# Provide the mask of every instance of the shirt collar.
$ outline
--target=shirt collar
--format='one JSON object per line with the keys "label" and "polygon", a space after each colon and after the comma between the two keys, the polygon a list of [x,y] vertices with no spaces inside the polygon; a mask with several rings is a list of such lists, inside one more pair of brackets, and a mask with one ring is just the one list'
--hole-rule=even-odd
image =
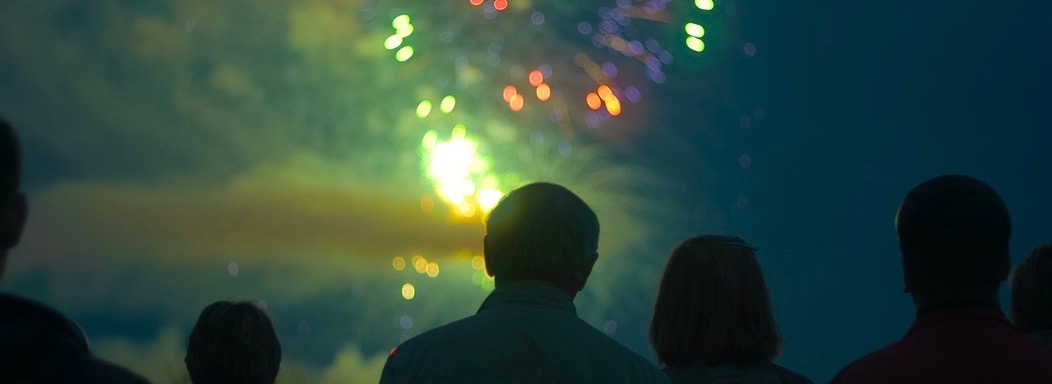
{"label": "shirt collar", "polygon": [[535,306],[545,306],[572,313],[576,316],[576,309],[571,296],[563,290],[544,282],[534,281],[515,281],[500,284],[486,299],[481,306],[478,312],[482,312],[491,308],[502,305],[513,304]]}
{"label": "shirt collar", "polygon": [[1002,326],[1013,327],[1009,321],[999,309],[993,308],[987,306],[973,305],[971,306],[962,306],[933,310],[918,317],[914,324],[907,333],[908,336],[925,328],[942,323],[953,321],[991,322]]}

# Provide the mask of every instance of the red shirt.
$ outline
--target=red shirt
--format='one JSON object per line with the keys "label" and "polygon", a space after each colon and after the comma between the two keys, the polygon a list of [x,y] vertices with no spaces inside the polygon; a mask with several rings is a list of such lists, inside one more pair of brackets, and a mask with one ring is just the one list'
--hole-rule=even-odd
{"label": "red shirt", "polygon": [[939,310],[920,316],[903,339],[889,346],[868,355],[843,369],[831,382],[839,384],[878,383],[1052,383],[1052,352],[1016,330],[999,310],[983,307],[970,306]]}

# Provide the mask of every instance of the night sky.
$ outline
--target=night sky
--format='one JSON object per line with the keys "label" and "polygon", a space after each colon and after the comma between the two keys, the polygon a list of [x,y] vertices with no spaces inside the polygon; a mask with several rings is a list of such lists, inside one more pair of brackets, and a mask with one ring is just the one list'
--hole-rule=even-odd
{"label": "night sky", "polygon": [[[650,359],[645,333],[662,260],[677,242],[697,233],[736,233],[757,247],[787,345],[779,363],[824,383],[851,361],[904,335],[914,315],[910,299],[903,291],[893,224],[895,208],[911,187],[938,174],[963,173],[988,181],[1005,198],[1013,217],[1013,262],[1052,237],[1052,183],[1047,176],[1052,160],[1050,6],[1020,2],[937,1],[933,2],[840,1],[802,2],[716,1],[713,11],[698,11],[689,0],[670,3],[668,23],[636,19],[611,35],[659,42],[652,54],[672,59],[653,64],[592,43],[603,19],[619,2],[510,1],[508,10],[489,13],[464,1],[422,2],[318,0],[272,5],[249,1],[14,1],[0,3],[0,114],[13,123],[23,141],[32,211],[23,245],[14,252],[2,289],[50,303],[83,325],[98,353],[162,383],[185,382],[181,360],[186,336],[201,308],[217,299],[263,300],[274,319],[285,350],[281,382],[375,382],[387,350],[406,338],[474,312],[490,287],[471,260],[481,252],[482,195],[451,201],[449,173],[433,166],[443,146],[427,146],[428,131],[442,143],[455,143],[458,123],[484,166],[463,174],[478,187],[503,192],[534,179],[561,182],[582,195],[601,216],[601,256],[589,285],[576,301],[582,318]],[[575,61],[582,53],[603,68],[624,111],[590,110],[584,99],[600,82]],[[417,49],[403,64],[383,44],[393,32],[392,19],[405,12],[416,28],[404,41]],[[705,25],[704,52],[692,53],[681,43],[686,20]],[[544,63],[553,99],[535,99],[526,75]],[[526,97],[524,110],[515,112],[500,94],[511,83]],[[439,112],[439,99],[456,94],[455,110]],[[426,117],[417,116],[424,98],[436,106]],[[425,258],[421,272],[414,271],[414,254]],[[414,296],[406,300],[404,284],[414,284]]]}

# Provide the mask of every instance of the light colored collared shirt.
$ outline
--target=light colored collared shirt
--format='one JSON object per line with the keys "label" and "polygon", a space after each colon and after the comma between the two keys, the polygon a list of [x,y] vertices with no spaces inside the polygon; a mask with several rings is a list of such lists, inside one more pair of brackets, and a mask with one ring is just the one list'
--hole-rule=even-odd
{"label": "light colored collared shirt", "polygon": [[489,295],[475,315],[432,330],[411,339],[396,348],[388,359],[381,378],[380,384],[444,383],[669,383],[668,377],[650,362],[601,333],[578,317],[571,296],[554,286],[538,282],[516,282],[502,285]]}

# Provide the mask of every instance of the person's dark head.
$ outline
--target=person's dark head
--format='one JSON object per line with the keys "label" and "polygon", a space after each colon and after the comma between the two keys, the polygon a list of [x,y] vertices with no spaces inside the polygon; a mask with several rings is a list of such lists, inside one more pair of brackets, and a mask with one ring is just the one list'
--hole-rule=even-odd
{"label": "person's dark head", "polygon": [[27,204],[25,196],[20,192],[22,167],[20,147],[13,129],[7,122],[0,118],[0,275],[2,275],[7,263],[7,253],[18,244],[25,224],[27,213]]}
{"label": "person's dark head", "polygon": [[658,292],[649,334],[651,343],[661,364],[688,364],[753,363],[773,360],[780,352],[783,342],[774,319],[768,290],[753,248],[737,237],[707,235],[688,239],[677,247],[668,259]]}
{"label": "person's dark head", "polygon": [[278,373],[281,359],[281,347],[271,320],[265,312],[252,303],[220,301],[210,305],[202,311],[190,335],[185,361],[191,380],[194,384],[273,384]]}
{"label": "person's dark head", "polygon": [[515,190],[505,196],[490,214],[487,223],[487,231],[484,242],[484,254],[488,273],[494,277],[498,285],[507,282],[522,280],[531,280],[549,283],[574,295],[583,288],[597,258],[599,224],[596,215],[584,201],[564,187],[549,183],[533,183]]}
{"label": "person's dark head", "polygon": [[950,175],[933,178],[919,185],[909,192],[898,210],[896,221],[906,291],[910,292],[921,306],[923,301],[933,305],[965,304],[971,302],[996,300],[997,287],[1007,278],[1009,267],[1009,245],[1011,225],[1007,207],[995,190],[986,183],[967,176]]}
{"label": "person's dark head", "polygon": [[1022,263],[1016,267],[1011,279],[1011,313],[1012,321],[1019,330],[1028,333],[1039,330],[1052,329],[1052,242],[1036,248]]}

